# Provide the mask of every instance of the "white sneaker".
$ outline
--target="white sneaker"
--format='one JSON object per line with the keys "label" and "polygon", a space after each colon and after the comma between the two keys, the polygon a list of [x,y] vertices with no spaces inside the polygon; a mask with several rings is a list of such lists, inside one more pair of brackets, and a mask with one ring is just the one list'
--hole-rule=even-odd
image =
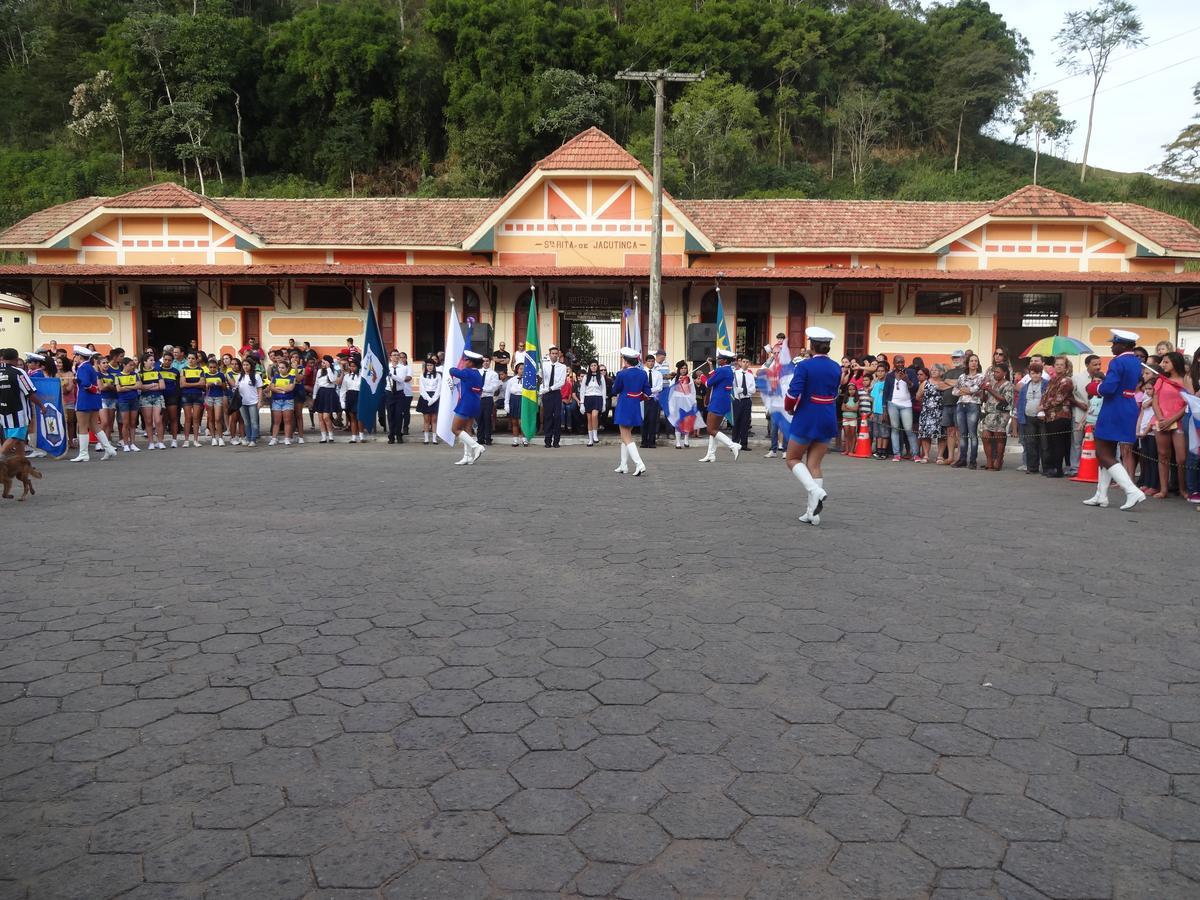
{"label": "white sneaker", "polygon": [[513,438],[512,441],[512,446],[515,447],[519,446],[519,441],[517,438]]}
{"label": "white sneaker", "polygon": [[192,442],[192,446],[195,448],[200,448],[201,444],[199,439],[194,439]]}
{"label": "white sneaker", "polygon": [[122,452],[126,452],[126,453],[130,452],[130,448],[129,445],[125,444],[121,444],[121,446]]}
{"label": "white sneaker", "polygon": [[[159,440],[156,444],[157,449],[161,450],[165,450],[166,448],[163,442]],[[174,446],[174,443],[172,443],[172,446]]]}
{"label": "white sneaker", "polygon": [[241,440],[236,437],[230,438],[229,444],[232,446],[237,446],[241,444]]}
{"label": "white sneaker", "polygon": [[523,438],[522,441],[522,446],[524,447],[528,447],[529,443],[528,439]]}
{"label": "white sneaker", "polygon": [[[177,449],[177,441],[176,439],[172,439],[170,445],[171,449]],[[160,445],[159,444],[160,448],[162,447],[161,443]]]}
{"label": "white sneaker", "polygon": [[140,448],[134,443],[130,443],[129,449],[133,452],[140,452]]}
{"label": "white sneaker", "polygon": [[269,446],[276,446],[278,442],[276,437],[272,437],[269,442]]}
{"label": "white sneaker", "polygon": [[303,437],[298,437],[296,440],[298,444],[304,444],[305,442]]}
{"label": "white sneaker", "polygon": [[293,444],[292,443],[291,439],[289,439],[285,438],[284,445],[286,446],[290,446]]}
{"label": "white sneaker", "polygon": [[223,437],[217,440],[216,445],[222,447],[226,446],[226,443]]}
{"label": "white sneaker", "polygon": [[775,450],[771,450],[764,454],[764,458],[768,458],[771,459],[776,458],[777,454]]}
{"label": "white sneaker", "polygon": [[212,437],[210,442],[210,446],[215,447],[218,445],[218,441],[216,437]]}
{"label": "white sneaker", "polygon": [[150,441],[147,445],[147,451],[152,451],[156,449],[155,443],[151,442]]}

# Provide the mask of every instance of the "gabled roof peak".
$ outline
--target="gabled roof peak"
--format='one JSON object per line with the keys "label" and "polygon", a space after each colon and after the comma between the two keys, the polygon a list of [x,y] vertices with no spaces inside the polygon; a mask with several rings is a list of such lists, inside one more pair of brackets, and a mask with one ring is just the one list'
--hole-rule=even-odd
{"label": "gabled roof peak", "polygon": [[1037,185],[1030,184],[1021,188],[998,201],[989,210],[990,215],[997,217],[1069,217],[1104,218],[1108,215],[1104,209],[1074,197]]}
{"label": "gabled roof peak", "polygon": [[161,182],[134,190],[105,200],[103,205],[114,208],[173,208],[202,207],[210,205],[210,201],[198,194],[174,182]]}
{"label": "gabled roof peak", "polygon": [[616,141],[598,127],[592,126],[569,140],[537,163],[533,168],[544,170],[636,170],[642,168],[638,160]]}

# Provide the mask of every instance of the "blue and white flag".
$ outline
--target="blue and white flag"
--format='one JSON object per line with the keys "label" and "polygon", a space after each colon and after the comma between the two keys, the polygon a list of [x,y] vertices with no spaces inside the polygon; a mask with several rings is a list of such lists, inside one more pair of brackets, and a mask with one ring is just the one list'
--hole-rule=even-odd
{"label": "blue and white flag", "polygon": [[30,380],[36,391],[30,398],[36,417],[36,442],[38,447],[50,455],[56,457],[64,456],[68,448],[67,432],[63,410],[61,383],[58,378],[48,377],[37,377]]}
{"label": "blue and white flag", "polygon": [[706,425],[699,415],[694,384],[689,380],[685,385],[671,383],[665,386],[660,399],[661,406],[665,416],[675,430],[689,436],[698,429],[705,429]]}
{"label": "blue and white flag", "polygon": [[454,409],[458,402],[460,390],[449,371],[451,367],[462,367],[466,345],[463,326],[451,297],[450,304],[450,324],[447,330],[445,349],[444,366],[441,372],[442,378],[436,427],[436,434],[450,447],[457,441],[453,431]]}
{"label": "blue and white flag", "polygon": [[756,386],[762,399],[764,407],[769,416],[779,429],[786,434],[790,429],[792,416],[786,412],[784,405],[787,390],[790,385],[796,365],[789,359],[785,359],[781,353],[776,353],[770,361],[759,369],[756,375]]}
{"label": "blue and white flag", "polygon": [[386,369],[384,361],[386,357],[376,317],[373,298],[368,287],[368,311],[361,367],[361,384],[358,397],[357,416],[361,427],[365,427],[367,431],[374,432],[378,418],[378,412],[382,402],[384,390]]}
{"label": "blue and white flag", "polygon": [[640,304],[635,300],[634,306],[630,308],[625,308],[623,312],[624,324],[624,345],[634,350],[641,356],[643,351],[640,324]]}

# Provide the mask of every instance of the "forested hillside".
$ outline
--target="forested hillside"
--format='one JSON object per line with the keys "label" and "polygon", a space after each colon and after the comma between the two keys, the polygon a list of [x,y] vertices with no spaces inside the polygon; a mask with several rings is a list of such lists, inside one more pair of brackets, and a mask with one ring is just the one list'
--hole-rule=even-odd
{"label": "forested hillside", "polygon": [[[174,179],[211,194],[302,195],[349,194],[493,195],[505,192],[535,160],[586,126],[599,125],[648,163],[654,101],[647,86],[612,79],[623,68],[706,71],[705,80],[669,91],[666,186],[679,196],[884,196],[917,199],[998,197],[1031,180],[1032,154],[981,136],[986,125],[1018,101],[1029,62],[1026,45],[983,0],[944,5],[808,0],[162,0],[0,0],[4,58],[0,82],[0,225],[52,203],[88,194],[113,194],[155,180]],[[1129,199],[1200,220],[1198,191],[1154,179],[1100,172],[1081,186],[1073,166],[1043,158],[1041,183],[1091,199]]]}

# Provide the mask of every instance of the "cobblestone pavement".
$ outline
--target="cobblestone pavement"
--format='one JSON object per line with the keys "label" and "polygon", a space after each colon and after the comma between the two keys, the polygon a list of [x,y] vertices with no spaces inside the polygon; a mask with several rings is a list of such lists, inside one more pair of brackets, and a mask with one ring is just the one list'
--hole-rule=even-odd
{"label": "cobblestone pavement", "polygon": [[780,464],[754,456],[701,467],[697,451],[646,450],[647,477],[613,476],[616,449],[494,449],[473,469],[454,468],[451,449],[376,445],[175,451],[84,466],[47,463],[35,499],[5,503],[0,573],[0,898],[452,898],[568,895],[631,898],[1194,898],[1200,895],[1200,644],[1197,640],[1196,514],[1183,502],[1148,502],[1133,514],[1079,506],[1088,489],[1062,480],[839,459],[826,467],[831,499],[820,529],[796,524],[798,492]]}

